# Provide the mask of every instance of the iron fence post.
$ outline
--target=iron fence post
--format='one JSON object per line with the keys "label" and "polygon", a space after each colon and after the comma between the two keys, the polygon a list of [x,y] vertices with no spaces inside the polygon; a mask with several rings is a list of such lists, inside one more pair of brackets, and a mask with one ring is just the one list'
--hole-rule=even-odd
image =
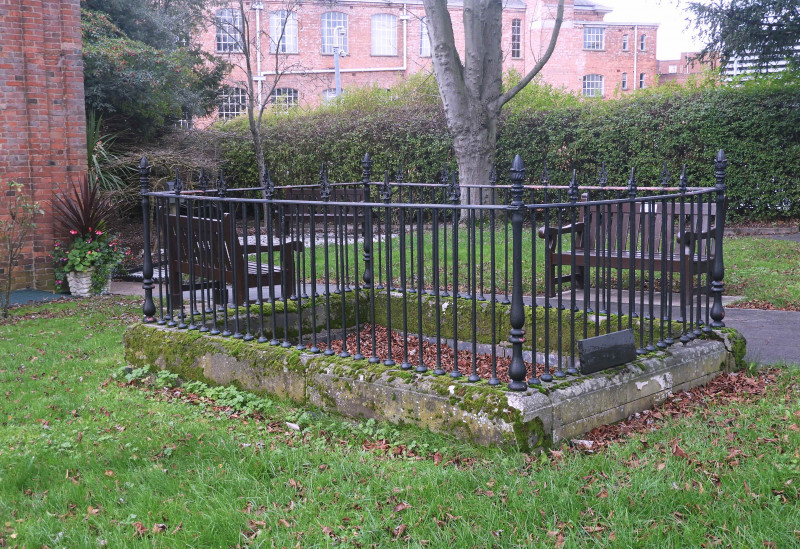
{"label": "iron fence post", "polygon": [[[363,276],[364,285],[367,289],[372,287],[373,272],[371,252],[372,250],[372,211],[370,207],[365,208],[364,223],[363,259],[365,263],[365,268]],[[363,188],[363,199],[365,203],[371,203],[370,183],[372,164],[370,156],[367,152],[362,161],[363,176],[362,180]]]}
{"label": "iron fence post", "polygon": [[146,157],[143,156],[139,164],[140,186],[140,190],[143,219],[143,236],[144,240],[143,261],[143,286],[145,297],[143,308],[143,322],[148,323],[154,322],[155,308],[152,295],[153,291],[153,274],[152,251],[150,243],[150,197],[149,166]]}
{"label": "iron fence post", "polygon": [[725,180],[725,173],[727,162],[724,151],[720,149],[715,160],[716,198],[717,206],[716,210],[715,253],[712,275],[711,290],[713,294],[713,303],[710,314],[712,319],[711,328],[718,328],[725,327],[723,320],[725,313],[722,304],[722,295],[724,287],[723,235],[725,216],[725,193],[726,189]]}
{"label": "iron fence post", "polygon": [[513,391],[527,391],[528,385],[525,380],[526,370],[522,355],[522,347],[525,340],[524,322],[525,318],[522,291],[522,250],[521,246],[523,217],[522,212],[523,206],[523,183],[525,176],[525,169],[520,156],[516,154],[511,167],[512,199],[508,208],[511,213],[512,221],[512,289],[510,319],[511,328],[509,340],[512,344],[512,356],[509,368],[509,389]]}

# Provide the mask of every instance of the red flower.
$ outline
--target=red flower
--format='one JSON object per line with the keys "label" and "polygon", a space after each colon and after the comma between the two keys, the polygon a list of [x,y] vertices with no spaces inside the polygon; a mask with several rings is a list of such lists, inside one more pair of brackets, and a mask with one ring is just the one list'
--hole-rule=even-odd
{"label": "red flower", "polygon": [[79,233],[75,230],[70,230],[70,234],[75,235],[76,235]]}

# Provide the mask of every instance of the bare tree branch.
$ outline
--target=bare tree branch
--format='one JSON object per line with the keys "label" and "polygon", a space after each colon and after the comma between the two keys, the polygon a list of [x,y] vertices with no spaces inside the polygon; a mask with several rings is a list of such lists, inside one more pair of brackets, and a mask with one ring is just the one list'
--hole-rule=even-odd
{"label": "bare tree branch", "polygon": [[564,4],[564,0],[559,0],[554,26],[549,45],[546,51],[529,73],[497,100],[496,108],[499,109],[509,101],[533,79],[535,75],[539,73],[550,58],[555,48],[563,20]]}

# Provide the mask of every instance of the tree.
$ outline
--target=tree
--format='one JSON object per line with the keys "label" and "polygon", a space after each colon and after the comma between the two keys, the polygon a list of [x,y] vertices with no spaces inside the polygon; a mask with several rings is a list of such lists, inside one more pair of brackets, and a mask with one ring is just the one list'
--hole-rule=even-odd
{"label": "tree", "polygon": [[36,228],[35,217],[44,213],[39,206],[38,202],[31,202],[23,191],[24,187],[21,183],[10,181],[6,192],[7,216],[0,221],[0,252],[4,256],[1,264],[5,270],[5,280],[0,295],[0,315],[5,319],[8,315],[13,278],[13,272],[20,258],[27,241],[28,234]]}
{"label": "tree", "polygon": [[708,3],[695,1],[689,3],[689,8],[695,15],[695,25],[699,36],[706,44],[701,53],[702,59],[718,55],[723,63],[734,57],[748,57],[752,59],[756,69],[764,69],[771,63],[785,59],[797,62],[800,58],[800,52],[797,48],[800,43],[800,0],[712,0]]}
{"label": "tree", "polygon": [[130,137],[151,137],[163,127],[179,119],[204,116],[213,111],[221,83],[230,68],[224,61],[202,51],[198,45],[192,43],[191,37],[203,22],[202,16],[207,0],[84,0],[82,18],[85,95],[87,110],[96,111],[112,131],[126,130]]}
{"label": "tree", "polygon": [[[465,41],[465,59],[463,63],[456,48],[452,23],[446,0],[423,0],[427,18],[432,50],[433,67],[445,111],[448,128],[453,137],[460,181],[472,184],[484,184],[489,181],[495,158],[497,123],[502,107],[532,80],[548,61],[554,50],[563,18],[564,0],[559,0],[552,33],[548,48],[532,69],[515,85],[506,91],[502,91],[502,50],[501,46],[502,4],[501,0],[463,0],[463,14]],[[472,189],[470,194],[465,187],[462,191],[462,201],[466,201],[469,193],[474,204],[481,199],[479,189]]]}
{"label": "tree", "polygon": [[[253,31],[244,0],[235,0],[233,4],[238,12],[238,24],[228,28],[227,32],[237,45],[241,60],[238,66],[241,70],[242,78],[233,82],[246,91],[247,95],[246,111],[258,167],[259,182],[264,180],[267,169],[262,141],[263,116],[270,106],[281,108],[281,101],[285,102],[287,98],[276,98],[276,91],[283,76],[302,67],[299,63],[290,62],[290,51],[286,49],[287,30],[291,24],[296,25],[296,11],[300,4],[300,0],[287,0],[264,20],[261,27]],[[256,75],[256,58],[261,55],[261,42],[269,45],[269,69],[265,75]],[[271,15],[280,14],[276,19],[277,24],[273,26]],[[219,4],[229,6],[232,2],[224,1]],[[269,26],[270,33],[265,32]]]}

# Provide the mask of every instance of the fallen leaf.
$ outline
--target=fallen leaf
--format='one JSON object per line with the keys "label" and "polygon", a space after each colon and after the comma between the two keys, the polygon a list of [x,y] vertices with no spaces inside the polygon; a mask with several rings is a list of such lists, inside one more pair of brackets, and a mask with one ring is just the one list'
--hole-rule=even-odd
{"label": "fallen leaf", "polygon": [[688,455],[684,450],[680,448],[677,443],[673,443],[672,450],[672,454],[675,456],[683,458],[688,460],[690,459]]}
{"label": "fallen leaf", "polygon": [[135,535],[138,537],[142,537],[146,535],[147,535],[148,531],[147,529],[142,522],[138,521],[133,523],[133,527],[135,531]]}
{"label": "fallen leaf", "polygon": [[163,523],[155,523],[152,528],[152,532],[155,534],[161,533],[166,531],[167,529],[167,525]]}
{"label": "fallen leaf", "polygon": [[392,537],[397,538],[403,535],[407,528],[407,525],[403,524],[401,524],[395,528],[392,532]]}
{"label": "fallen leaf", "polygon": [[411,505],[405,502],[401,502],[401,503],[394,507],[393,512],[397,513],[409,508],[413,507]]}
{"label": "fallen leaf", "polygon": [[289,522],[285,519],[281,518],[283,519],[279,519],[279,524],[285,527],[289,528],[291,527]]}
{"label": "fallen leaf", "polygon": [[609,495],[607,489],[604,488],[595,496],[602,499],[607,498],[608,498]]}

